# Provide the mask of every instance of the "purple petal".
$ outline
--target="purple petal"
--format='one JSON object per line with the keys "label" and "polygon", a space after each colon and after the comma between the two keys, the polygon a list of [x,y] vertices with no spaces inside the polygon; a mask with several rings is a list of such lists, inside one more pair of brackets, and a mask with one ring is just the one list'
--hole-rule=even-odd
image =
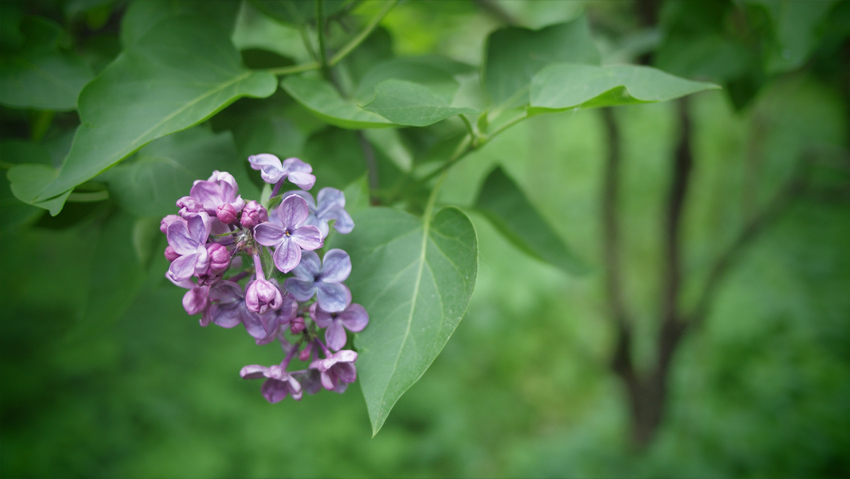
{"label": "purple petal", "polygon": [[284,236],[281,241],[277,246],[274,253],[273,258],[275,265],[282,273],[287,273],[296,267],[299,263],[301,259],[301,249],[298,245],[291,241],[289,237]]}
{"label": "purple petal", "polygon": [[206,274],[209,267],[210,261],[210,257],[208,251],[202,244],[197,250],[195,262],[194,267],[195,274],[200,277],[200,276]]}
{"label": "purple petal", "polygon": [[333,320],[326,330],[326,336],[325,336],[327,345],[331,350],[337,351],[344,347],[347,339],[345,331],[341,322],[337,320]]}
{"label": "purple petal", "polygon": [[244,367],[240,371],[240,376],[244,379],[257,379],[265,377],[265,373],[267,372],[268,368],[263,366],[257,365],[249,365]]}
{"label": "purple petal", "polygon": [[286,228],[295,229],[302,225],[309,215],[309,208],[305,200],[299,196],[295,195],[288,195],[277,208],[277,213],[282,225]]}
{"label": "purple petal", "polygon": [[312,194],[306,191],[300,190],[294,190],[286,192],[281,196],[285,197],[291,195],[296,195],[300,197],[306,201],[310,210],[313,211],[316,209],[316,203],[314,199]]}
{"label": "purple petal", "polygon": [[314,320],[320,328],[326,328],[330,325],[334,318],[333,319],[332,313],[329,313],[319,308],[315,308],[315,306],[318,306],[316,302],[311,305],[311,310],[312,316]]}
{"label": "purple petal", "polygon": [[210,310],[210,314],[212,322],[221,327],[229,329],[238,326],[242,321],[241,317],[242,315],[241,309],[239,303],[219,303],[213,305]]}
{"label": "purple petal", "polygon": [[264,246],[275,246],[279,244],[284,236],[284,229],[280,226],[269,223],[262,223],[254,227],[254,238],[256,242]]}
{"label": "purple petal", "polygon": [[324,310],[331,313],[343,311],[346,306],[346,298],[351,297],[345,286],[339,283],[329,283],[322,281],[316,282],[317,290],[317,296],[319,307]]}
{"label": "purple petal", "polygon": [[241,300],[243,296],[241,286],[231,281],[222,281],[211,287],[209,295],[211,300],[226,303],[236,302]]}
{"label": "purple petal", "polygon": [[199,314],[209,304],[208,295],[209,287],[196,287],[187,291],[183,298],[182,303],[184,308],[189,315]]}
{"label": "purple petal", "polygon": [[337,231],[343,234],[348,234],[353,230],[354,226],[353,220],[346,210],[338,207],[337,208],[333,208],[325,212],[322,217],[323,221],[335,220],[334,227]]}
{"label": "purple petal", "polygon": [[211,210],[224,203],[229,203],[225,200],[219,185],[207,181],[203,181],[194,185],[190,191],[190,196],[203,204],[205,210]]}
{"label": "purple petal", "polygon": [[307,226],[314,226],[318,228],[320,232],[323,239],[327,237],[329,230],[328,221],[320,219],[313,214],[311,214],[305,222],[304,225]]}
{"label": "purple petal", "polygon": [[291,233],[293,241],[305,250],[309,250],[311,251],[319,248],[323,246],[323,238],[319,229],[315,226],[305,225],[307,226],[302,226],[296,229]]}
{"label": "purple petal", "polygon": [[189,279],[194,273],[195,269],[196,255],[192,254],[188,254],[180,257],[171,263],[167,274],[172,281],[181,281]]}
{"label": "purple petal", "polygon": [[356,379],[356,369],[354,365],[350,362],[345,362],[343,363],[339,363],[335,366],[333,371],[339,380],[346,383],[353,383]]}
{"label": "purple petal", "polygon": [[187,219],[189,235],[199,244],[202,245],[207,241],[212,225],[209,215],[204,212],[200,212]]}
{"label": "purple petal", "polygon": [[324,388],[328,390],[334,390],[336,386],[336,379],[330,371],[321,372],[321,381]]}
{"label": "purple petal", "polygon": [[316,180],[315,176],[309,173],[303,172],[290,172],[288,176],[289,181],[301,188],[305,190],[311,189],[314,185]]}
{"label": "purple petal", "polygon": [[338,362],[355,362],[358,356],[357,352],[350,350],[344,350],[339,352],[332,355]]}
{"label": "purple petal", "polygon": [[286,174],[286,173],[283,169],[279,158],[274,155],[265,153],[251,156],[247,159],[251,165],[252,169],[260,170],[262,179],[268,183],[274,184],[280,181]]}
{"label": "purple petal", "polygon": [[190,236],[187,224],[186,222],[174,222],[168,226],[167,233],[167,239],[170,246],[180,255],[187,255],[195,253],[198,248],[198,242]]}
{"label": "purple petal", "polygon": [[345,281],[348,277],[351,271],[351,261],[349,255],[344,251],[340,249],[331,249],[326,253],[324,257],[321,277],[322,281],[332,283],[339,283]]}
{"label": "purple petal", "polygon": [[268,402],[275,403],[282,401],[287,395],[287,390],[284,382],[274,379],[269,378],[264,383],[261,389],[261,392]]}
{"label": "purple petal", "polygon": [[266,331],[259,315],[252,313],[246,309],[241,312],[242,322],[249,334],[256,339],[263,338],[266,336]]}
{"label": "purple petal", "polygon": [[320,209],[324,210],[336,206],[344,208],[345,204],[345,200],[344,193],[336,188],[326,187],[319,191],[317,195],[317,201]]}
{"label": "purple petal", "polygon": [[295,378],[290,376],[285,381],[290,394],[293,399],[297,401],[301,400],[303,393],[301,385]]}
{"label": "purple petal", "polygon": [[338,317],[342,323],[349,331],[356,332],[360,332],[368,325],[369,319],[368,313],[366,312],[365,308],[358,304],[352,304],[344,311],[338,315]]}
{"label": "purple petal", "polygon": [[298,278],[312,283],[321,271],[321,262],[317,253],[310,251],[304,251],[302,254],[302,258],[300,264],[291,272]]}
{"label": "purple petal", "polygon": [[316,291],[316,285],[311,281],[307,281],[295,278],[287,278],[285,282],[285,288],[293,297],[299,301],[307,301],[312,298]]}

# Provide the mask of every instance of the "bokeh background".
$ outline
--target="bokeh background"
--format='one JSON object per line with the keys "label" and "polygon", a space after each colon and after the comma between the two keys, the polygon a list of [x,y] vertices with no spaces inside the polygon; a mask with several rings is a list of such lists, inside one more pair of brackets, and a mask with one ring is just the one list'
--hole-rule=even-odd
{"label": "bokeh background", "polygon": [[[725,90],[700,93],[689,100],[694,166],[683,218],[683,306],[693,306],[716,258],[807,158],[806,186],[742,248],[722,282],[704,326],[689,333],[673,358],[665,418],[654,441],[643,449],[632,446],[626,390],[609,366],[615,334],[604,284],[601,202],[604,165],[609,147],[601,112],[590,110],[535,117],[505,133],[453,169],[438,200],[469,207],[483,178],[497,163],[507,170],[560,236],[592,267],[589,274],[574,277],[531,258],[504,240],[483,217],[471,213],[480,242],[479,277],[467,316],[425,376],[404,395],[374,439],[358,386],[343,396],[327,393],[272,405],[262,399],[259,382],[243,382],[237,374],[242,365],[277,363],[281,353],[274,344],[258,348],[247,335],[214,327],[203,329],[180,307],[183,291],[164,280],[167,263],[158,253],[134,280],[132,297],[111,298],[115,257],[137,263],[138,224],[107,218],[97,204],[70,205],[60,216],[18,215],[4,174],[0,242],[0,474],[4,477],[353,477],[847,477],[850,473],[850,221],[848,145],[848,45],[846,38],[814,47],[802,65],[764,78],[744,101]],[[648,365],[657,352],[654,338],[660,323],[663,220],[680,126],[675,103],[622,107],[613,112],[621,133],[621,258],[625,300],[635,315],[635,364]],[[641,2],[430,2],[403,2],[383,21],[397,55],[440,53],[477,64],[487,33],[509,21],[536,28],[586,12],[608,62],[645,55],[653,31],[641,29],[635,13]],[[2,107],[2,140],[16,139],[32,113]],[[3,0],[0,18],[32,7],[63,18],[62,2],[44,2],[36,7]],[[286,132],[307,151],[328,132]],[[847,2],[832,2],[829,15],[845,15]]]}

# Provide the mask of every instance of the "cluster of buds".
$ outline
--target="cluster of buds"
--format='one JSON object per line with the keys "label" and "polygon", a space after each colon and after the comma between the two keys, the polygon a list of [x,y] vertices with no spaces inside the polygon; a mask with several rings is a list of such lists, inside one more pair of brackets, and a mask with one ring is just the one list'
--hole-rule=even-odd
{"label": "cluster of buds", "polygon": [[[278,340],[285,354],[281,364],[269,366],[251,365],[243,367],[239,375],[246,379],[266,378],[261,391],[269,402],[279,402],[288,395],[299,401],[305,391],[311,395],[322,388],[342,393],[356,378],[356,352],[344,348],[348,340],[346,330],[359,333],[368,325],[369,316],[362,306],[351,303],[351,293],[343,283],[352,271],[349,255],[341,249],[330,249],[319,256],[332,225],[337,232],[347,234],[354,228],[353,221],[345,209],[343,192],[333,188],[322,188],[315,199],[309,191],[316,181],[311,166],[296,158],[283,161],[271,154],[259,154],[248,158],[252,169],[260,170],[263,180],[273,186],[269,200],[263,205],[255,201],[245,202],[238,193],[238,185],[230,173],[215,171],[209,179],[195,181],[189,195],[177,201],[178,214],[165,216],[159,227],[169,240],[164,255],[171,263],[166,276],[173,283],[188,290],[183,299],[183,307],[189,315],[201,314],[200,326],[212,324],[231,329],[241,324],[260,346]],[[310,366],[298,371],[289,371],[289,363],[296,357]],[[279,194],[285,180],[301,189]]]}

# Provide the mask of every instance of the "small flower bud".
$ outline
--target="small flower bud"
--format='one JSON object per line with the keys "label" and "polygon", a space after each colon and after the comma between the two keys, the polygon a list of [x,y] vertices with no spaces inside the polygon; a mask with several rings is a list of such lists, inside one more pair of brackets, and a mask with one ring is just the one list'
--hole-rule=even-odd
{"label": "small flower bud", "polygon": [[281,292],[275,285],[268,281],[263,279],[259,279],[251,283],[246,292],[245,299],[247,308],[251,311],[260,314],[264,314],[270,309],[277,310],[281,307],[283,300]]}
{"label": "small flower bud", "polygon": [[256,201],[249,201],[242,211],[241,224],[244,228],[252,228],[258,224],[268,221],[268,214],[265,208]]}
{"label": "small flower bud", "polygon": [[306,328],[303,317],[295,317],[290,323],[290,330],[292,334],[299,334]]}
{"label": "small flower bud", "polygon": [[[299,354],[299,359],[302,361],[307,361],[310,357],[312,351],[313,343],[309,342],[305,347]],[[302,321],[303,323],[303,318]]]}
{"label": "small flower bud", "polygon": [[185,221],[180,216],[176,215],[167,215],[161,220],[160,229],[163,234],[167,234],[168,226],[176,221]]}
{"label": "small flower bud", "polygon": [[221,204],[216,209],[216,216],[222,223],[227,224],[232,224],[236,222],[237,218],[237,212],[235,208],[230,204]]}
{"label": "small flower bud", "polygon": [[165,257],[169,262],[173,262],[176,259],[180,257],[180,256],[170,245],[168,246],[167,246],[164,252]]}
{"label": "small flower bud", "polygon": [[206,247],[210,260],[209,273],[213,275],[218,275],[224,272],[228,267],[230,263],[230,254],[224,245],[217,243],[209,243]]}

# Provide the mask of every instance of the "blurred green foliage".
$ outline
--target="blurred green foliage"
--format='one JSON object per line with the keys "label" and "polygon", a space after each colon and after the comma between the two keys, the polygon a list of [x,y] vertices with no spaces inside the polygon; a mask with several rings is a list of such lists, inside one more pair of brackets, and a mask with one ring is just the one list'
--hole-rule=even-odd
{"label": "blurred green foliage", "polygon": [[[0,469],[2,477],[458,477],[845,477],[850,475],[850,210],[847,194],[848,95],[835,78],[846,74],[847,62],[819,50],[803,69],[768,82],[741,111],[725,92],[705,92],[691,100],[695,164],[683,230],[686,281],[683,303],[694,303],[711,264],[752,214],[764,205],[793,171],[800,156],[813,157],[809,188],[745,250],[722,286],[705,327],[688,337],[675,358],[667,417],[655,443],[643,453],[631,452],[625,391],[606,365],[614,343],[603,284],[600,207],[602,169],[607,149],[601,115],[591,110],[535,117],[500,136],[452,169],[437,201],[472,209],[478,188],[497,165],[513,179],[546,222],[596,270],[577,278],[523,254],[478,214],[472,213],[480,250],[479,276],[468,314],[426,375],[399,402],[379,435],[369,440],[371,424],[356,386],[346,395],[321,394],[272,406],[261,399],[258,385],[238,378],[241,365],[278,362],[281,353],[274,344],[258,348],[248,336],[217,328],[201,329],[181,308],[182,291],[165,281],[164,237],[146,238],[136,220],[101,203],[70,203],[58,218],[15,201],[5,178],[0,181]],[[662,215],[678,129],[674,104],[624,106],[615,113],[622,130],[623,163],[621,216],[626,295],[637,313],[639,364],[653,358],[660,285]],[[485,35],[500,23],[477,3],[432,1],[403,3],[384,21],[398,54],[442,52],[462,61],[478,61]],[[353,133],[283,118],[245,117],[257,130],[212,124],[216,131],[230,129],[241,158],[255,145],[288,138],[318,170],[325,167],[337,185],[357,177],[320,163],[328,149],[359,146]],[[506,12],[532,28],[575,17],[579,2],[498,2]],[[605,28],[631,30],[628,3],[604,2],[585,6],[604,43],[622,40]],[[72,25],[98,25],[98,11],[111,2],[44,2],[45,8]],[[3,149],[22,136],[15,125],[32,120],[37,113],[1,108]],[[47,164],[69,146],[56,127],[71,121],[59,114],[37,153]],[[135,298],[110,296],[110,285],[122,279],[140,293]],[[381,173],[391,178],[394,169],[378,148]],[[242,100],[229,108],[248,111],[257,100]],[[3,38],[11,31],[4,1]],[[274,105],[294,109],[289,98]]]}

